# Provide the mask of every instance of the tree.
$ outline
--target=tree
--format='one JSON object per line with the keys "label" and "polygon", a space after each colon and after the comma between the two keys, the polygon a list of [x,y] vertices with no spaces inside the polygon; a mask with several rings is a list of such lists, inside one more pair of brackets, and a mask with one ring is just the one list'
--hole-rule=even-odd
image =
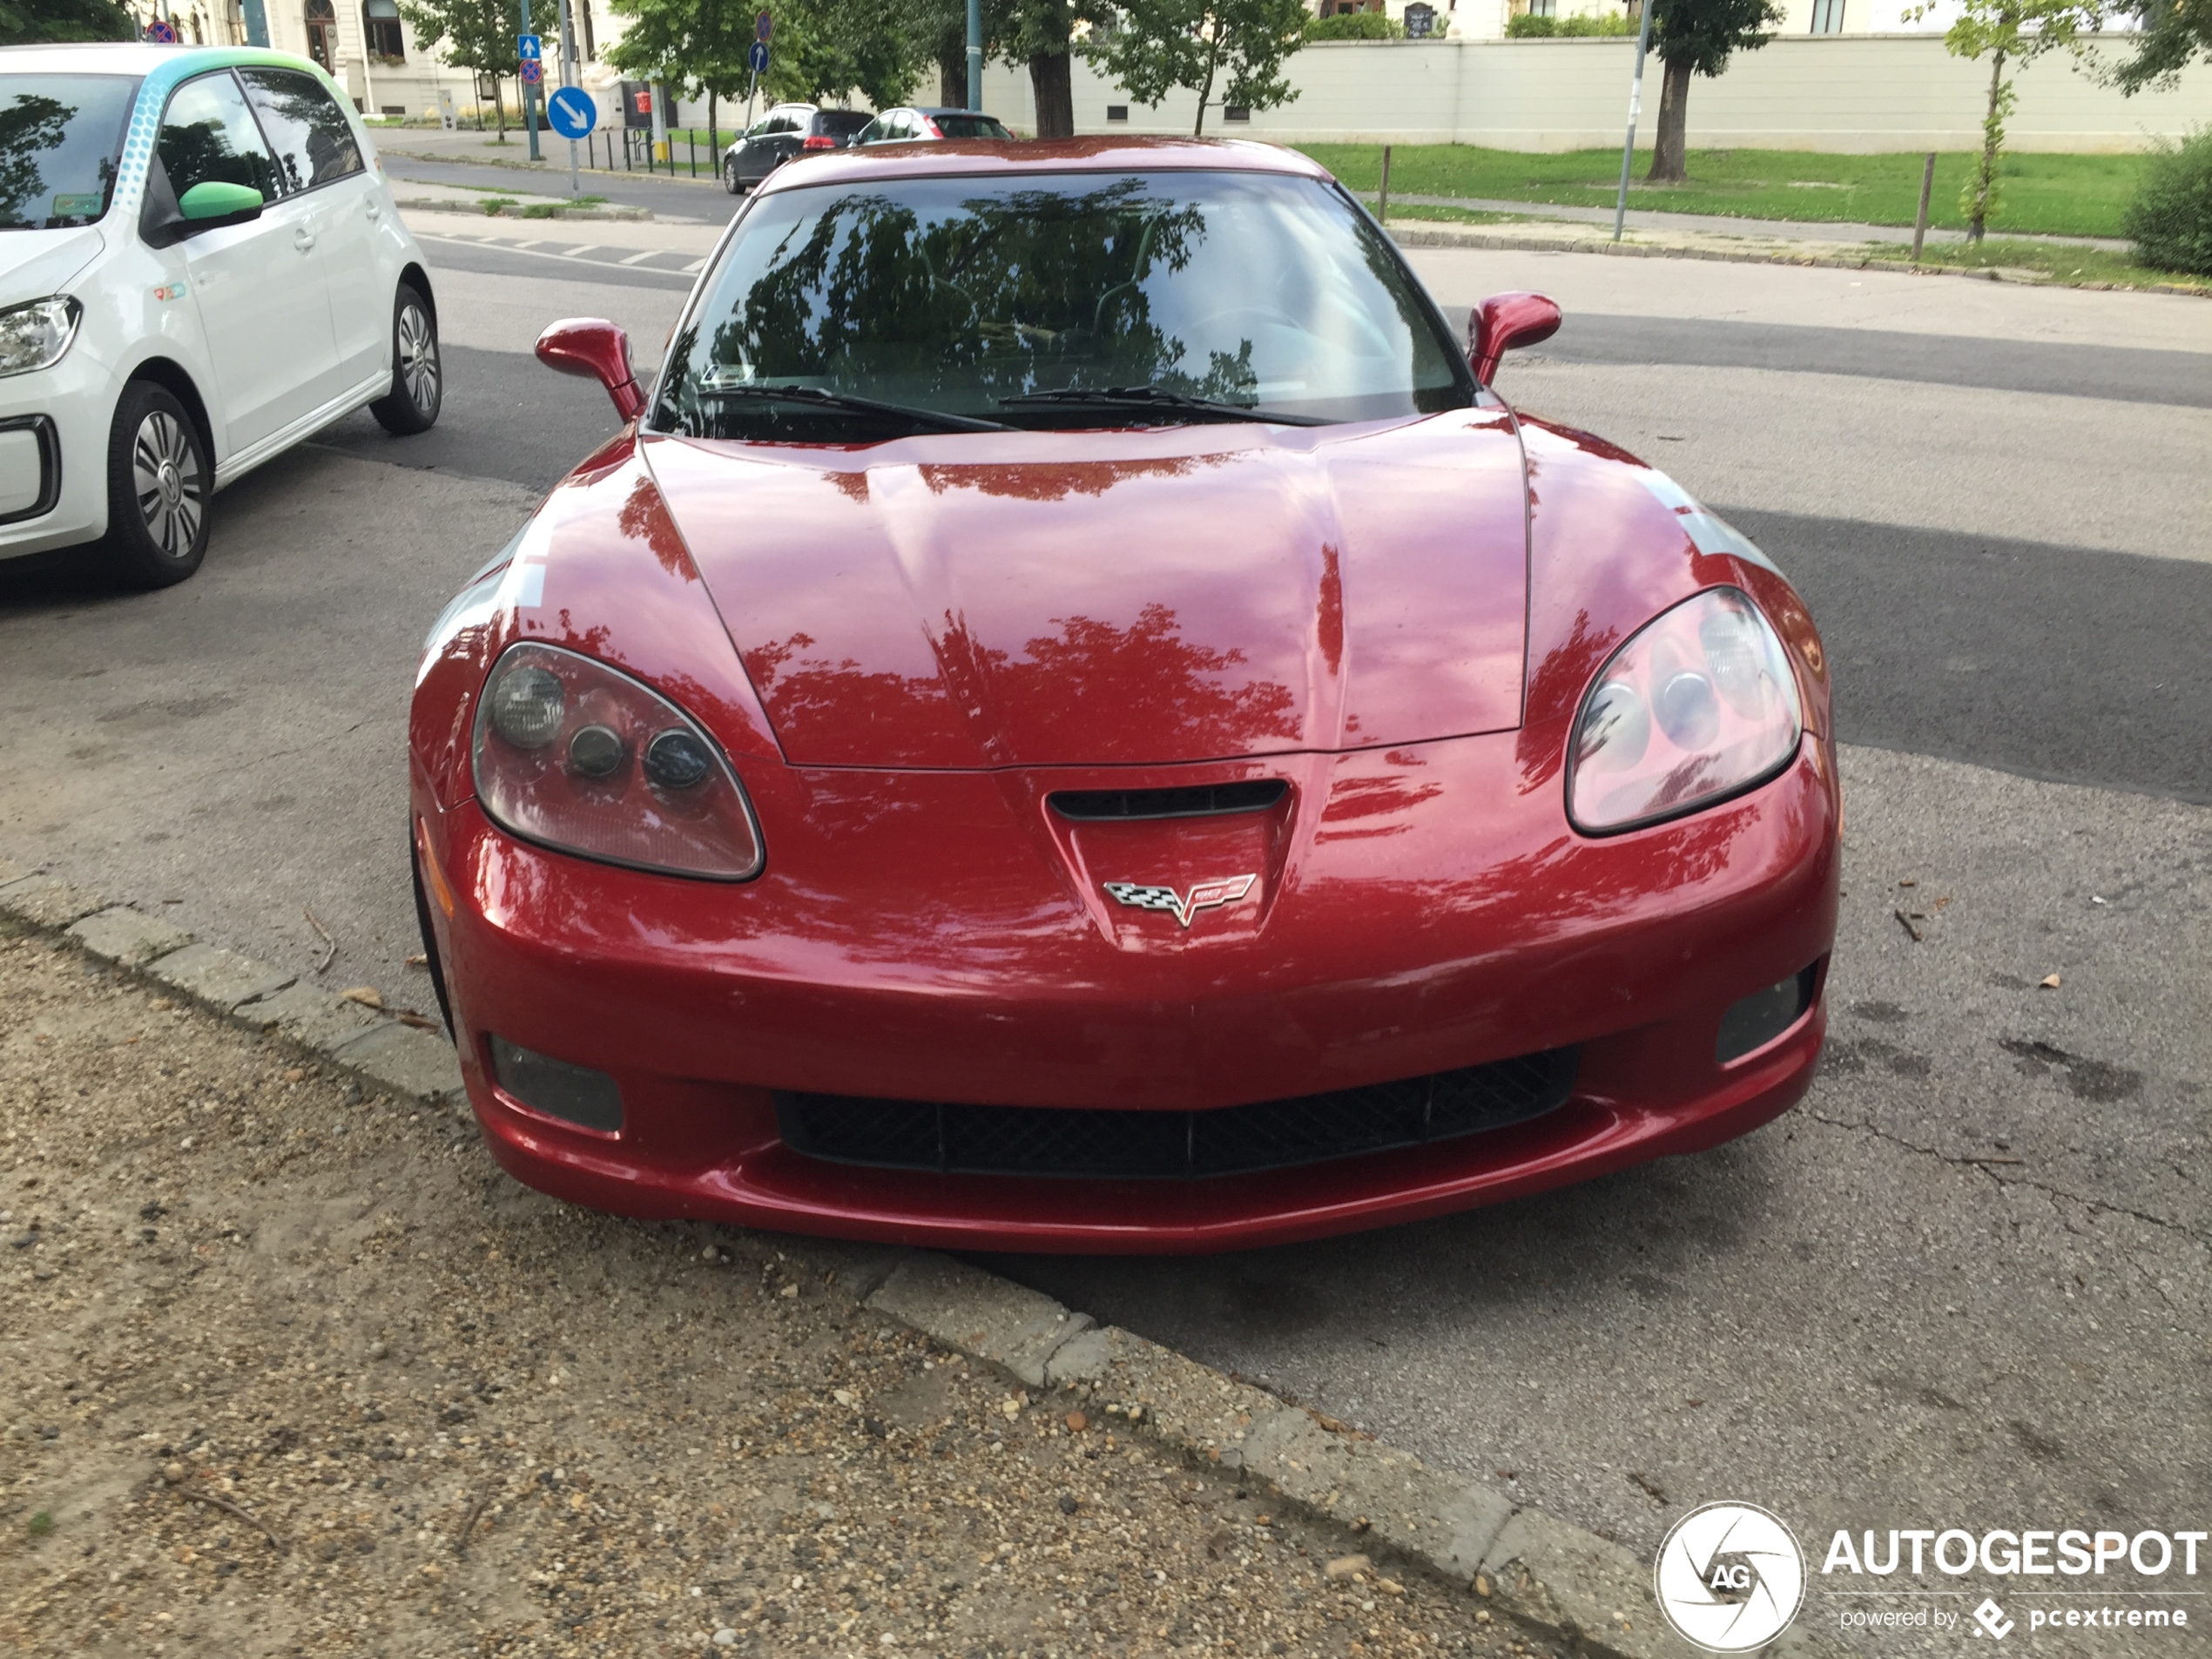
{"label": "tree", "polygon": [[932,53],[935,33],[928,12],[899,0],[773,0],[774,33],[767,83],[775,97],[814,103],[860,91],[874,107],[885,108],[906,102]]}
{"label": "tree", "polygon": [[610,65],[637,78],[673,85],[694,97],[704,94],[709,99],[710,129],[718,128],[718,102],[741,96],[752,76],[746,57],[754,39],[753,10],[732,0],[610,0],[611,10],[631,20],[623,36],[604,55]]}
{"label": "tree", "polygon": [[2106,78],[2129,96],[2147,86],[2171,86],[2182,69],[2198,57],[2212,64],[2212,0],[2133,0],[2119,9],[2137,17],[2141,31],[2135,41],[2135,57],[2108,72]]}
{"label": "tree", "polygon": [[1648,179],[1657,182],[1682,182],[1686,177],[1686,112],[1692,74],[1716,78],[1724,71],[1735,50],[1757,50],[1773,37],[1771,29],[1784,20],[1784,10],[1772,0],[1652,0],[1650,44],[1664,62],[1662,96]]}
{"label": "tree", "polygon": [[[2017,70],[2060,46],[2081,51],[2084,33],[2094,31],[2101,19],[2100,0],[1965,0],[1963,12],[1944,35],[1949,53],[1973,61],[1989,56],[1992,66],[1983,125],[1983,145],[1975,168],[1962,192],[1960,206],[1968,220],[1968,240],[1983,240],[1987,221],[1999,205],[1998,161],[2003,147],[2005,123],[2016,103],[2016,83],[2004,73],[2009,60]],[[1904,11],[1906,21],[1919,21],[1932,10],[1932,0]]]}
{"label": "tree", "polygon": [[502,76],[515,72],[516,65],[516,39],[521,30],[520,10],[515,0],[400,0],[400,11],[423,49],[442,46],[441,56],[447,64],[472,71],[479,84],[489,78],[502,142],[506,132],[501,84]]}
{"label": "tree", "polygon": [[1077,23],[1101,24],[1109,16],[1103,6],[1082,0],[1012,0],[1003,7],[1003,54],[1007,61],[1028,64],[1036,115],[1036,138],[1070,138],[1075,136],[1071,66]]}
{"label": "tree", "polygon": [[1172,89],[1192,89],[1199,98],[1194,136],[1202,136],[1205,111],[1219,82],[1224,105],[1251,109],[1275,108],[1298,96],[1280,72],[1285,59],[1301,46],[1307,14],[1301,0],[1129,0],[1100,52],[1108,72],[1138,103],[1155,105]]}
{"label": "tree", "polygon": [[110,0],[0,0],[0,45],[132,40],[138,33],[129,14]]}

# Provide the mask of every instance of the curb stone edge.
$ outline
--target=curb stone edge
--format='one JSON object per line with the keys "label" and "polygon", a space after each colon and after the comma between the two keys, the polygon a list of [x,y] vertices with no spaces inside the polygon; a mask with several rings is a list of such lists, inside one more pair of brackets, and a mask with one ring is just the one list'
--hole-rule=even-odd
{"label": "curb stone edge", "polygon": [[[1686,1659],[1703,1651],[1676,1636],[1657,1611],[1649,1564],[1631,1550],[1374,1440],[1145,1339],[1065,1308],[1052,1298],[940,1252],[795,1237],[779,1241],[867,1310],[1002,1372],[1025,1388],[1098,1407],[1101,1425],[1137,1431],[1196,1466],[1229,1470],[1264,1483],[1300,1512],[1349,1529],[1444,1581],[1470,1589],[1494,1614],[1579,1659]],[[128,975],[434,1108],[469,1109],[449,1042],[307,984],[267,963],[197,941],[160,920],[0,857],[0,914],[69,944]],[[1843,1659],[1849,1650],[1799,1622],[1759,1652],[1759,1659]]]}

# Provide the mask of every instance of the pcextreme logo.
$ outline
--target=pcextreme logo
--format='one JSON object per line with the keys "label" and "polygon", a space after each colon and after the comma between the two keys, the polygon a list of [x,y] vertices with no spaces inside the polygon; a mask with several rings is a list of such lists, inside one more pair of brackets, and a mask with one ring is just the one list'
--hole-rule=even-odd
{"label": "pcextreme logo", "polygon": [[1655,1592],[1663,1615],[1683,1638],[1710,1652],[1737,1653],[1764,1648],[1791,1624],[1799,1609],[1804,1591],[1805,1562],[1796,1539],[1777,1516],[1755,1505],[1716,1501],[1695,1509],[1675,1526],[1662,1541],[1655,1568]]}

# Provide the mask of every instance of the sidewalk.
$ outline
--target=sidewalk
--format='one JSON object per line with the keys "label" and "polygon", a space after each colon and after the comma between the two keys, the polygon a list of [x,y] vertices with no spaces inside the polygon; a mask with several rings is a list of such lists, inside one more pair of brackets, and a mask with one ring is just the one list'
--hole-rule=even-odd
{"label": "sidewalk", "polygon": [[[1625,225],[1633,229],[1676,234],[1709,234],[1740,238],[1762,238],[1812,244],[1912,243],[1912,227],[1855,223],[1771,219],[1673,212],[1632,208],[1626,213]],[[1534,219],[1562,221],[1600,227],[1609,239],[1615,219],[1614,208],[1392,192],[1391,203],[1506,213]],[[2010,239],[2124,251],[2132,245],[2123,239],[2034,235],[2000,230],[1995,233]],[[1931,227],[1926,233],[1927,243],[1961,243],[1966,239],[1965,231]],[[1371,204],[1377,200],[1376,192],[1354,192]]]}
{"label": "sidewalk", "polygon": [[11,1242],[0,1285],[9,1542],[0,1549],[0,1647],[43,1656],[198,1642],[220,1655],[448,1653],[664,1655],[1175,1653],[1506,1655],[1527,1636],[1458,1588],[1393,1563],[1349,1529],[1302,1516],[1228,1469],[1195,1467],[1130,1426],[1122,1405],[1026,1387],[856,1305],[857,1285],[795,1244],[711,1226],[626,1222],[566,1207],[519,1188],[490,1163],[466,1113],[383,1092],[276,1038],[263,1038],[0,918],[0,1121],[6,1124],[0,1221]]}

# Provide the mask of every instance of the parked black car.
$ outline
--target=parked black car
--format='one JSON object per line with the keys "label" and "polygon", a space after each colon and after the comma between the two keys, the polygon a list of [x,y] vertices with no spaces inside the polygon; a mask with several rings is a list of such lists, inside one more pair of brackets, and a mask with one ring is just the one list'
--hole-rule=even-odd
{"label": "parked black car", "polygon": [[968,110],[944,107],[903,106],[882,111],[853,140],[855,146],[898,142],[975,139],[1011,141],[1013,135],[995,117]]}
{"label": "parked black car", "polygon": [[802,153],[847,147],[873,118],[869,112],[822,108],[806,104],[786,104],[772,107],[725,151],[722,161],[722,174],[727,191],[735,195],[751,190],[782,163]]}

